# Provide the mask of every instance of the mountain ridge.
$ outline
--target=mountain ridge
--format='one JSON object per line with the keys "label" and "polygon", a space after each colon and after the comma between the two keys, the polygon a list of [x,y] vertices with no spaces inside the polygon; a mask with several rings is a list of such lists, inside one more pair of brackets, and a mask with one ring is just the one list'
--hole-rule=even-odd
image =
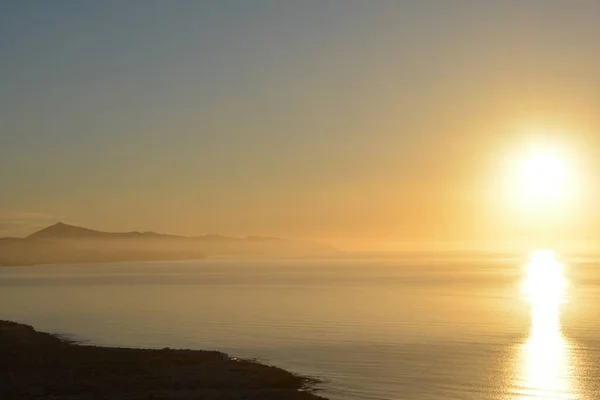
{"label": "mountain ridge", "polygon": [[15,265],[86,263],[141,261],[167,261],[200,259],[213,256],[317,256],[334,253],[338,250],[330,246],[317,243],[270,237],[249,236],[239,238],[213,234],[191,237],[164,234],[153,232],[105,232],[59,222],[36,231],[24,238],[0,238],[0,266]]}
{"label": "mountain ridge", "polygon": [[63,239],[86,238],[162,238],[212,240],[218,241],[233,240],[260,241],[287,241],[288,239],[278,237],[256,236],[234,237],[217,234],[210,234],[195,236],[187,236],[159,233],[152,231],[140,232],[136,231],[124,232],[107,232],[64,223],[58,222],[54,224],[41,229],[25,237],[25,239]]}
{"label": "mountain ridge", "polygon": [[68,224],[61,222],[57,222],[57,223],[44,228],[33,233],[27,236],[26,239],[55,238],[53,239],[68,238],[89,238],[112,237],[118,238],[129,237],[162,237],[185,238],[182,236],[163,234],[150,231],[146,232],[139,232],[135,231],[129,232],[106,232]]}

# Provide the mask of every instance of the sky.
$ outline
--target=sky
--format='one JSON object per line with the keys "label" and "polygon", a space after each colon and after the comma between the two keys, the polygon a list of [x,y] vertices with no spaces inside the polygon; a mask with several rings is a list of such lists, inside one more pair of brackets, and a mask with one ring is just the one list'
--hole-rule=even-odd
{"label": "sky", "polygon": [[[356,0],[218,0],[169,2],[154,0],[54,1],[6,0],[0,6],[0,236],[21,236],[58,221],[109,231],[152,231],[189,235],[216,233],[239,236],[263,235],[320,240],[346,248],[398,248],[417,243],[496,243],[521,240],[541,231],[558,233],[574,241],[600,241],[598,202],[600,131],[600,1]],[[505,204],[504,166],[527,142],[536,141],[557,143],[576,162],[581,191],[578,202],[554,222],[528,219]]]}

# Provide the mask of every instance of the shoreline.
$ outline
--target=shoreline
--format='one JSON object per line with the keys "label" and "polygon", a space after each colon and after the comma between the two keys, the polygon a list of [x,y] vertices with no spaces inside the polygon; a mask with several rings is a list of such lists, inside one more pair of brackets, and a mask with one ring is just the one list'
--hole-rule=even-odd
{"label": "shoreline", "polygon": [[298,375],[274,366],[265,365],[249,360],[240,360],[218,351],[174,349],[149,349],[106,347],[80,344],[50,333],[38,332],[31,326],[10,321],[0,321],[0,398],[8,400],[19,399],[89,400],[105,399],[126,400],[239,400],[243,399],[252,400],[264,399],[273,400],[326,400],[314,393],[319,380]]}

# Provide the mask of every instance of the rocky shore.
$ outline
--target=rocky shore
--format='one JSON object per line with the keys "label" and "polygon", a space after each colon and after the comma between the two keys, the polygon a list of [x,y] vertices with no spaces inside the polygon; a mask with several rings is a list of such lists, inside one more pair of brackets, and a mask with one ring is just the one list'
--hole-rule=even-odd
{"label": "rocky shore", "polygon": [[298,400],[312,400],[323,399],[309,390],[317,381],[296,375],[276,367],[264,365],[251,361],[234,359],[221,352],[192,350],[108,348],[76,344],[47,333],[37,332],[30,326],[7,321],[0,321],[0,398],[8,400],[16,399],[93,400],[108,399],[113,400],[242,400],[277,400],[281,399]]}

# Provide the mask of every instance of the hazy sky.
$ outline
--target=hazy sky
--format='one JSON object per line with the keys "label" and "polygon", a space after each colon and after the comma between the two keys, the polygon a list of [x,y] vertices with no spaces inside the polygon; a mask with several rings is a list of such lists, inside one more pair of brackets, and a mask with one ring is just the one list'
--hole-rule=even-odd
{"label": "hazy sky", "polygon": [[[148,230],[184,234],[272,235],[318,239],[337,244],[488,240],[523,234],[525,227],[501,205],[498,173],[505,158],[538,130],[526,131],[528,126],[551,126],[553,138],[578,157],[586,188],[599,184],[595,152],[600,146],[600,1],[504,0],[418,0],[186,1],[117,0],[37,1],[11,0],[0,3],[0,235],[20,235],[57,220],[105,230]],[[600,219],[589,190],[587,199],[563,230],[586,239],[595,235]]]}

